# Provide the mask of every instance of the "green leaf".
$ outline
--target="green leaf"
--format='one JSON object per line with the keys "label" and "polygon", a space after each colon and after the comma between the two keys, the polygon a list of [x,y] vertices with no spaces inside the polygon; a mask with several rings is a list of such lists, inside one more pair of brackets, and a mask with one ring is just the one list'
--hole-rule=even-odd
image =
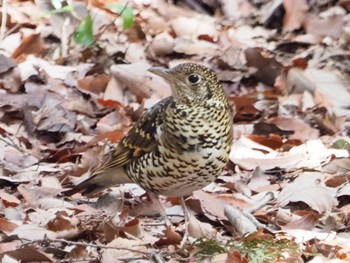
{"label": "green leaf", "polygon": [[335,143],[334,141],[333,148],[340,149],[344,149],[348,151],[349,153],[350,151],[350,146],[349,142],[343,139],[338,139]]}
{"label": "green leaf", "polygon": [[128,29],[129,28],[133,25],[135,17],[133,11],[134,10],[130,7],[122,4],[109,4],[105,6],[108,9],[114,12],[118,12],[117,13],[122,16],[124,29]]}
{"label": "green leaf", "polygon": [[74,34],[74,38],[75,42],[82,45],[87,46],[91,45],[94,41],[93,30],[93,21],[91,15],[89,14],[83,22],[79,25],[78,29]]}

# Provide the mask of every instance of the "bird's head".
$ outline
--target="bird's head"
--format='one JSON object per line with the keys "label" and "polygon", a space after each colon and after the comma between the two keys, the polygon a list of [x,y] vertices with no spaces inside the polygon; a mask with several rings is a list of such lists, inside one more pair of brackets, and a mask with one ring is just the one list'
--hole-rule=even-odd
{"label": "bird's head", "polygon": [[185,64],[180,64],[170,69],[168,69],[157,67],[150,68],[149,71],[164,78],[170,85],[174,99],[177,103],[186,104],[201,104],[207,101],[212,100],[225,101],[226,99],[220,83],[214,71],[202,65],[190,63],[183,63]]}

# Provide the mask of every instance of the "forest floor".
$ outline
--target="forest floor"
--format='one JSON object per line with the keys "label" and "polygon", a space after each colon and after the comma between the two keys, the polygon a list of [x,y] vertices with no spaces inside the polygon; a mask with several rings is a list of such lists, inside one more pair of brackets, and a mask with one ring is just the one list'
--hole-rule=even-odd
{"label": "forest floor", "polygon": [[[0,36],[0,258],[5,262],[258,262],[350,262],[350,121],[350,1],[264,0],[185,0],[181,1],[137,0],[128,2],[102,1],[62,1],[31,1],[2,1]],[[234,141],[227,169],[214,183],[188,197],[185,202],[191,213],[186,244],[179,246],[185,232],[183,212],[176,198],[160,198],[173,225],[172,229],[166,229],[156,207],[143,189],[132,184],[118,186],[88,199],[78,194],[66,198],[61,193],[81,180],[128,131],[145,110],[172,92],[164,80],[147,71],[152,66],[172,67],[183,62],[201,63],[215,70],[231,103],[237,108],[234,118]]]}

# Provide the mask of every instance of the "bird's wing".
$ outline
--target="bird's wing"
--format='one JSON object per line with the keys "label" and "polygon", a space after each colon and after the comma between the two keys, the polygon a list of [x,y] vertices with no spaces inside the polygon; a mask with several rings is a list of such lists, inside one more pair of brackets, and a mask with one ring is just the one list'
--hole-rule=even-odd
{"label": "bird's wing", "polygon": [[111,155],[95,170],[94,169],[93,174],[97,174],[107,170],[122,166],[140,157],[146,153],[150,152],[156,145],[156,133],[159,126],[163,124],[165,111],[169,105],[174,99],[170,96],[160,101],[143,114],[133,127],[128,133],[118,144],[112,151]]}

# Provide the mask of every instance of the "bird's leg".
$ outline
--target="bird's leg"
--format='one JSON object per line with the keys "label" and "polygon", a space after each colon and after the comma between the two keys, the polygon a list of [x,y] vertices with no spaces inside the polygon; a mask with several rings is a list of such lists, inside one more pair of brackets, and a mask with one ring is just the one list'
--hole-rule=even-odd
{"label": "bird's leg", "polygon": [[183,197],[180,197],[179,200],[181,206],[183,210],[184,214],[185,223],[189,224],[188,223],[190,219],[190,213],[186,205],[185,201]]}
{"label": "bird's leg", "polygon": [[190,213],[186,205],[185,201],[183,197],[181,197],[180,196],[179,201],[184,213],[185,225],[185,231],[184,235],[180,244],[180,247],[183,247],[188,238],[189,234],[188,233],[188,227],[190,219]]}
{"label": "bird's leg", "polygon": [[173,225],[172,224],[170,220],[168,218],[166,214],[165,210],[158,197],[159,196],[153,193],[149,193],[150,198],[152,201],[154,203],[158,205],[159,211],[165,222],[166,227],[169,228]]}

